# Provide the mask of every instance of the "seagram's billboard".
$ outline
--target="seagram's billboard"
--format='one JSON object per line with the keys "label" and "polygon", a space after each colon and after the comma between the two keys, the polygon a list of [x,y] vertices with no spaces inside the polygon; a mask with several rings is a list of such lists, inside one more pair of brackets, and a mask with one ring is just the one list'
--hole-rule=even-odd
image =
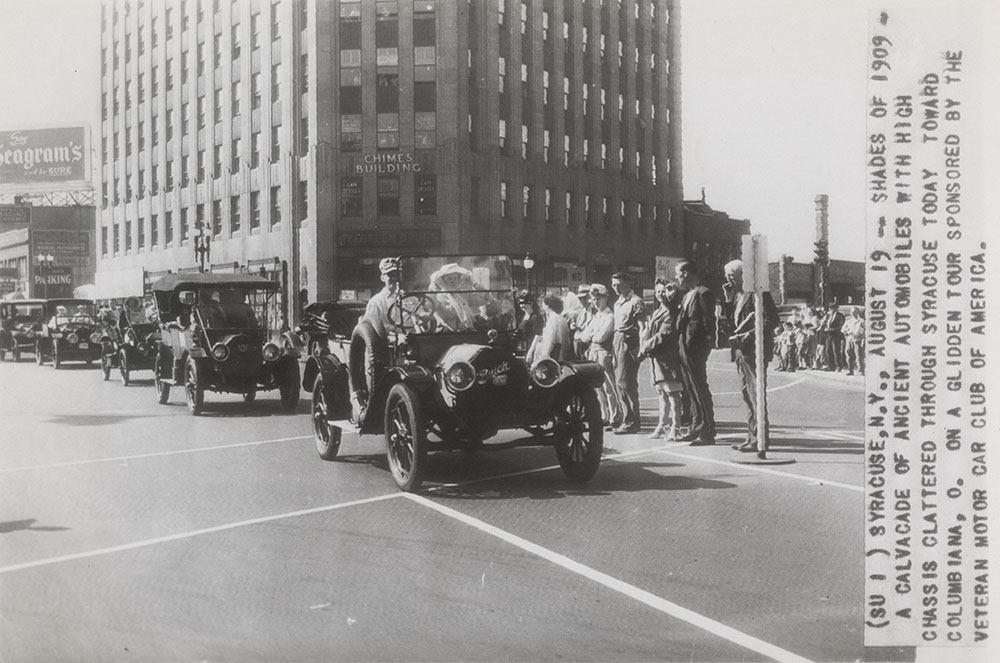
{"label": "seagram's billboard", "polygon": [[90,188],[90,159],[89,128],[85,126],[60,126],[54,127],[12,130],[0,130],[0,192],[11,192],[55,190],[61,191]]}

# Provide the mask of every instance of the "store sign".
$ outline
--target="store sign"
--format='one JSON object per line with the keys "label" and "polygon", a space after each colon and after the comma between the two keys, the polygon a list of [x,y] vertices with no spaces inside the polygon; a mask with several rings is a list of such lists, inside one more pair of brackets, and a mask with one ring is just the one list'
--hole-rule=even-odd
{"label": "store sign", "polygon": [[17,205],[0,205],[0,226],[13,225],[27,225],[30,221],[30,211],[28,207]]}
{"label": "store sign", "polygon": [[0,190],[14,191],[23,190],[89,188],[90,167],[89,133],[86,126],[76,126],[25,130],[0,131]]}
{"label": "store sign", "polygon": [[32,235],[32,245],[34,254],[51,254],[57,258],[86,257],[90,255],[90,237],[88,233],[84,232],[52,230],[33,230]]}
{"label": "store sign", "polygon": [[675,279],[675,267],[685,260],[683,257],[661,256],[655,256],[655,277],[670,280]]}
{"label": "store sign", "polygon": [[346,248],[359,247],[396,247],[400,248],[438,246],[441,241],[441,229],[396,229],[376,229],[338,232],[337,241],[338,246]]}

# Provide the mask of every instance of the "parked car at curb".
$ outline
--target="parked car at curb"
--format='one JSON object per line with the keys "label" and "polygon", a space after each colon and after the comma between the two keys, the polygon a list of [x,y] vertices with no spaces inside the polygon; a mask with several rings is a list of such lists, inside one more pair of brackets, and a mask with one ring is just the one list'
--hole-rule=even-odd
{"label": "parked car at curb", "polygon": [[66,361],[85,361],[88,365],[101,358],[101,336],[95,316],[94,301],[85,299],[47,299],[44,304],[44,317],[47,321],[36,335],[36,364],[41,365],[51,358],[54,369],[60,369]]}
{"label": "parked car at curb", "polygon": [[[369,319],[363,319],[347,334],[345,326],[331,325],[327,338],[307,360],[302,387],[312,394],[312,422],[316,449],[323,460],[336,460],[344,431],[385,435],[389,468],[397,485],[404,491],[417,491],[426,477],[428,452],[452,449],[471,450],[525,446],[554,446],[560,467],[572,482],[587,482],[598,470],[603,450],[603,425],[596,392],[605,379],[601,367],[593,362],[560,362],[547,357],[528,367],[518,352],[517,316],[512,285],[512,262],[506,255],[475,256],[404,256],[400,258],[401,288],[389,310],[391,329],[377,329]],[[511,442],[491,444],[488,440],[505,429],[525,429],[533,434]]]}
{"label": "parked car at curb", "polygon": [[297,407],[300,394],[299,351],[290,332],[273,330],[279,323],[273,319],[274,301],[281,291],[278,283],[259,276],[240,274],[195,273],[166,275],[152,285],[160,333],[160,338],[154,358],[154,386],[160,404],[168,402],[171,386],[183,387],[189,413],[197,415],[203,412],[206,391],[241,394],[247,403],[254,401],[259,390],[279,390],[282,407],[290,412]]}
{"label": "parked car at curb", "polygon": [[0,360],[5,359],[8,352],[14,362],[19,361],[21,354],[25,352],[34,352],[37,335],[45,321],[44,314],[44,300],[38,299],[24,299],[0,302]]}

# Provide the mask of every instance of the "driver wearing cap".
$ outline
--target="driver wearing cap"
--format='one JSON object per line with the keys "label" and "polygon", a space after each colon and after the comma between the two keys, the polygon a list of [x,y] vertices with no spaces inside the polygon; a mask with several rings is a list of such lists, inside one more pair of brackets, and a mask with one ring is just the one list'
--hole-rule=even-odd
{"label": "driver wearing cap", "polygon": [[390,307],[396,300],[400,285],[400,261],[396,258],[388,257],[382,259],[379,264],[380,278],[384,285],[383,289],[374,295],[368,302],[363,318],[370,322],[378,335],[384,339],[388,339],[389,331],[394,327],[390,319],[389,312]]}

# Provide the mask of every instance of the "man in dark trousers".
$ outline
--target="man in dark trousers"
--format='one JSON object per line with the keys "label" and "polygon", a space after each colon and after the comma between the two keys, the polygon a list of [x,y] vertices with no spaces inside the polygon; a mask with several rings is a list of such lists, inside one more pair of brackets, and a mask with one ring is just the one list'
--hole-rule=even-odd
{"label": "man in dark trousers", "polygon": [[839,312],[839,305],[835,302],[830,304],[828,311],[823,321],[823,328],[826,332],[825,339],[827,362],[827,371],[839,371],[846,367],[844,356],[844,336],[842,330],[845,320],[844,315]]}
{"label": "man in dark trousers", "polygon": [[[748,433],[743,444],[732,446],[742,452],[758,451],[756,360],[755,303],[753,294],[743,291],[743,263],[739,260],[733,260],[724,266],[726,282],[723,287],[726,303],[723,307],[730,322],[731,334],[729,338],[731,350],[731,359],[735,364],[741,383],[741,391],[747,411]],[[779,323],[779,315],[770,293],[765,291],[762,295],[763,313],[764,388],[766,389],[766,367],[773,357],[774,345],[774,331]],[[768,417],[765,405],[764,418],[764,443],[760,451],[762,455],[769,445]]]}
{"label": "man in dark trousers", "polygon": [[679,350],[682,376],[689,407],[690,423],[680,440],[690,442],[692,446],[711,445],[715,443],[715,426],[713,401],[707,378],[707,362],[712,349],[715,330],[715,298],[712,292],[700,282],[694,262],[688,260],[677,265],[675,269],[677,283],[685,290],[678,319]]}

